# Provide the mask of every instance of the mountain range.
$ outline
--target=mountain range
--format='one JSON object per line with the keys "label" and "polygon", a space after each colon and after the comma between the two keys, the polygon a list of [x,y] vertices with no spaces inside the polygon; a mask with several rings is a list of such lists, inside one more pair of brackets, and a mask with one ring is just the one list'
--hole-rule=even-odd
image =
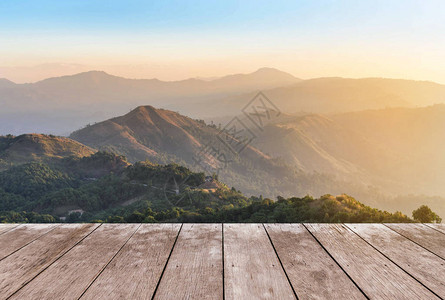
{"label": "mountain range", "polygon": [[[327,114],[395,107],[414,107],[431,105],[445,102],[445,86],[440,84],[426,81],[419,81],[379,78],[366,78],[360,79],[338,78],[319,78],[300,81],[292,85],[262,90],[267,97],[282,111],[293,114],[306,113],[316,113]],[[227,97],[218,101],[196,101],[192,103],[180,103],[168,107],[187,115],[209,119],[214,119],[220,116],[238,114],[248,102],[255,97],[256,91],[249,93]]]}
{"label": "mountain range", "polygon": [[[65,133],[69,138],[35,134],[0,137],[0,168],[6,169],[16,164],[33,161],[42,162],[69,157],[84,157],[101,150],[126,156],[130,163],[147,160],[163,164],[174,162],[199,172],[217,172],[221,180],[249,195],[263,195],[268,197],[334,194],[348,193],[373,206],[394,210],[394,197],[400,202],[406,195],[405,209],[411,209],[424,199],[438,212],[445,212],[443,179],[445,179],[444,139],[445,105],[441,104],[445,98],[445,86],[430,82],[375,78],[361,79],[327,78],[303,80],[275,69],[264,68],[250,74],[241,74],[206,80],[194,79],[173,82],[127,79],[96,71],[49,79],[31,84],[16,84],[7,80],[0,80],[0,98],[4,108],[0,113],[0,133],[37,132]],[[241,111],[257,94],[258,90],[264,90],[264,95],[275,110],[262,111],[263,115],[272,113],[280,116],[259,127],[254,125]],[[248,126],[236,137],[221,129],[235,121]],[[230,144],[244,144],[242,151],[232,151]]]}
{"label": "mountain range", "polygon": [[[375,201],[371,193],[367,194],[371,187],[387,195],[419,194],[434,195],[445,195],[442,180],[445,176],[445,160],[442,154],[445,150],[442,128],[445,128],[445,104],[418,108],[392,108],[326,115],[308,114],[298,116],[284,115],[264,126],[261,131],[256,131],[256,138],[239,154],[227,154],[231,162],[226,168],[222,168],[220,176],[224,181],[248,194],[262,193],[267,196],[315,194],[353,192],[364,197],[363,201]],[[216,125],[209,125],[174,112],[143,105],[125,115],[92,125],[73,133],[70,137],[93,148],[110,151],[124,155],[132,162],[148,159],[158,163],[177,162],[196,170],[199,166],[194,165],[194,157],[199,157],[214,167],[215,159],[202,151],[203,147],[220,143],[217,138],[221,131]],[[385,203],[376,200],[375,206],[386,208]]]}
{"label": "mountain range", "polygon": [[0,114],[0,134],[16,134],[38,132],[65,135],[89,123],[93,123],[126,113],[138,106],[147,104],[179,112],[192,118],[207,119],[239,114],[243,108],[260,90],[282,111],[293,114],[300,113],[338,113],[390,107],[411,107],[431,105],[445,102],[445,86],[433,82],[377,78],[354,79],[342,78],[323,78],[303,80],[276,69],[262,68],[250,74],[238,74],[207,80],[193,78],[188,80],[166,82],[155,79],[129,79],[111,75],[101,71],[91,71],[74,75],[51,78],[34,83],[16,84],[6,79],[0,79],[0,103],[2,107]]}
{"label": "mountain range", "polygon": [[431,106],[418,108],[392,108],[326,115],[310,114],[266,126],[264,131],[253,144],[273,157],[282,157],[289,163],[307,172],[320,172],[341,175],[345,178],[352,176],[376,186],[385,187],[384,190],[396,193],[406,192],[445,195],[442,181],[445,177],[445,159],[443,155],[445,144],[443,128],[445,128],[445,104]]}
{"label": "mountain range", "polygon": [[[208,125],[203,121],[195,120],[172,111],[161,109],[157,109],[152,106],[141,106],[124,115],[91,125],[72,133],[70,138],[96,149],[104,151],[109,151],[126,156],[131,163],[147,160],[162,164],[175,162],[201,172],[210,173],[218,173],[225,183],[240,189],[249,194],[257,194],[262,185],[261,193],[265,195],[273,195],[281,192],[286,195],[295,191],[295,186],[306,186],[301,189],[309,189],[310,180],[300,182],[292,187],[292,180],[297,181],[302,174],[297,173],[296,169],[290,168],[256,148],[248,145],[240,153],[234,153],[224,144],[218,138],[221,132],[216,126]],[[290,180],[280,183],[279,177],[287,176]],[[320,193],[325,187],[319,187],[314,193]],[[216,147],[213,154],[210,147]]]}
{"label": "mountain range", "polygon": [[0,134],[17,134],[31,132],[39,132],[59,134],[66,134],[88,123],[102,120],[126,112],[137,106],[149,104],[159,107],[166,107],[179,103],[183,104],[200,100],[211,101],[256,90],[290,85],[302,81],[287,73],[272,68],[263,68],[249,74],[236,74],[210,80],[191,79],[167,82],[156,79],[128,79],[110,75],[101,71],[91,71],[69,76],[65,76],[46,79],[35,83],[15,84],[5,79],[0,79],[0,104],[2,108],[0,115]]}

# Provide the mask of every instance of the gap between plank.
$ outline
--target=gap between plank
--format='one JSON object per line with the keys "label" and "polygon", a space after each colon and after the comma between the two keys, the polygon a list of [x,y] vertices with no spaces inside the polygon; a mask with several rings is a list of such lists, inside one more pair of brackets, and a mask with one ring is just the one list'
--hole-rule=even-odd
{"label": "gap between plank", "polygon": [[398,264],[393,260],[386,255],[381,251],[375,247],[369,242],[362,237],[350,227],[348,225],[344,224],[343,225],[345,226],[370,246],[377,251],[387,259],[402,270],[403,271],[419,283],[440,299],[443,299],[438,295],[431,289],[425,285],[419,280],[414,276],[404,269]]}
{"label": "gap between plank", "polygon": [[169,261],[171,257],[173,251],[177,242],[179,236],[183,226],[183,224],[182,222],[178,232],[172,247],[161,274],[151,298],[151,300],[153,300],[159,287],[161,281],[167,267]]}
{"label": "gap between plank", "polygon": [[322,248],[331,258],[340,268],[359,290],[365,297],[367,299],[371,299],[368,296],[360,287],[352,278],[346,271],[338,262],[330,253],[324,246],[315,236],[306,226],[303,222],[302,224],[305,228],[310,234],[317,242]]}
{"label": "gap between plank", "polygon": [[427,227],[432,229],[436,231],[445,235],[445,232],[439,230],[433,227],[428,225],[429,224],[423,223],[421,224],[426,226],[427,226]]}
{"label": "gap between plank", "polygon": [[413,240],[401,233],[397,231],[383,223],[382,224],[390,229],[395,232],[407,239],[411,241],[424,249],[440,258],[444,260],[445,260],[445,258],[444,258],[432,251],[425,247],[419,243]]}
{"label": "gap between plank", "polygon": [[48,231],[32,240],[19,248],[15,250],[9,254],[2,258],[0,260],[1,261],[5,259],[18,251],[22,249],[33,242],[42,237],[48,234],[52,231],[54,230],[62,224],[58,224]]}
{"label": "gap between plank", "polygon": [[52,263],[45,267],[40,271],[33,277],[24,283],[20,288],[15,291],[9,296],[5,299],[7,300],[11,298],[13,296],[19,291],[27,285],[38,276],[56,262],[67,253],[80,243],[90,235],[101,226],[102,226],[102,223],[100,224],[84,237],[77,242],[71,247],[64,252],[52,262]]}
{"label": "gap between plank", "polygon": [[17,225],[12,227],[1,233],[0,234],[1,235],[2,235],[18,227],[24,225],[22,224],[17,224]]}
{"label": "gap between plank", "polygon": [[299,299],[297,294],[291,282],[280,258],[276,249],[268,232],[263,222],[263,227],[272,246],[275,253],[281,266],[284,273],[291,288],[297,300]]}
{"label": "gap between plank", "polygon": [[141,226],[143,224],[139,224],[139,225],[136,229],[125,242],[111,258],[99,272],[85,289],[82,294],[78,297],[78,300],[82,297],[91,286],[103,272],[106,268],[120,252],[126,245],[130,239],[131,239]]}

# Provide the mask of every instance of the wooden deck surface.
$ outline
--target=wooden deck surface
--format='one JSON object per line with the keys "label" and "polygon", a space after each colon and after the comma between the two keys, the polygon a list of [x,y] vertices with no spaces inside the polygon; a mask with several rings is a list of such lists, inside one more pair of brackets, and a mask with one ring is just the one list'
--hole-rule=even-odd
{"label": "wooden deck surface", "polygon": [[440,224],[48,224],[0,224],[0,299],[288,299],[445,299],[445,227]]}

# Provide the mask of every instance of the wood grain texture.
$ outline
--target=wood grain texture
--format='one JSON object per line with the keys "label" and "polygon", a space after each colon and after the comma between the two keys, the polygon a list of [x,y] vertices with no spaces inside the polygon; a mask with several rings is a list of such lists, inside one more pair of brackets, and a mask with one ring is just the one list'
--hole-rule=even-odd
{"label": "wood grain texture", "polygon": [[266,229],[270,236],[274,246],[299,299],[367,299],[361,292],[328,254],[323,249],[302,224],[265,224]]}
{"label": "wood grain texture", "polygon": [[[267,224],[265,230],[262,224],[205,224],[184,224],[174,247],[180,224],[104,224],[94,230],[95,224],[12,225],[4,227],[1,223],[0,230],[10,227],[0,235],[0,253],[8,253],[0,262],[0,299],[5,299],[12,294],[11,299],[89,299],[151,299],[154,290],[156,299],[222,299],[224,292],[227,299],[295,299],[289,280],[300,299],[363,299],[354,282],[372,299],[437,299],[422,283],[437,294],[445,299],[444,260],[430,251],[441,251],[445,244],[442,224],[388,224],[417,242],[412,241],[382,224],[305,224],[317,240],[301,224]],[[352,280],[334,262],[339,263]],[[335,261],[327,254],[323,247],[332,255]],[[284,267],[284,272],[275,249]]]}
{"label": "wood grain texture", "polygon": [[3,259],[17,250],[25,246],[29,243],[38,238],[44,235],[59,225],[51,224],[24,224],[6,232],[0,236],[0,260]]}
{"label": "wood grain texture", "polygon": [[20,225],[18,224],[0,224],[0,235],[10,230],[11,230],[16,227]]}
{"label": "wood grain texture", "polygon": [[424,224],[424,225],[432,228],[436,230],[441,232],[441,233],[445,234],[445,224],[437,224],[427,223],[429,224]]}
{"label": "wood grain texture", "polygon": [[184,224],[181,231],[155,295],[155,299],[223,299],[223,294],[222,233],[222,224]]}
{"label": "wood grain texture", "polygon": [[142,224],[141,226],[128,242],[81,298],[82,299],[151,299],[168,258],[181,225],[179,224]]}
{"label": "wood grain texture", "polygon": [[379,299],[439,299],[415,280],[373,248],[348,228],[340,224],[305,224],[308,228],[334,258],[357,284],[368,297]]}
{"label": "wood grain texture", "polygon": [[388,228],[382,224],[348,224],[346,225],[402,268],[442,298],[445,298],[445,261],[435,255],[409,240]]}
{"label": "wood grain texture", "polygon": [[224,224],[224,253],[225,275],[225,293],[226,299],[295,299],[295,296],[283,270],[262,224]]}
{"label": "wood grain texture", "polygon": [[413,241],[444,259],[445,259],[445,235],[423,224],[399,224],[389,223],[385,225],[404,236]]}
{"label": "wood grain texture", "polygon": [[32,279],[45,268],[50,265],[83,238],[98,226],[98,224],[68,224],[60,226],[11,255],[0,262],[0,294],[6,298],[16,291]]}
{"label": "wood grain texture", "polygon": [[78,299],[96,276],[106,265],[125,243],[135,231],[140,224],[103,224],[84,240],[55,262],[48,268],[28,284],[11,297],[11,299]]}

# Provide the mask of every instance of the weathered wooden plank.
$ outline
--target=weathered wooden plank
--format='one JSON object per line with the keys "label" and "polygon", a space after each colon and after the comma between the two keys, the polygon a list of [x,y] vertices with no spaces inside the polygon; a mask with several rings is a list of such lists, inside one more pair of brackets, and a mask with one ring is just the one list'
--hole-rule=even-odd
{"label": "weathered wooden plank", "polygon": [[0,236],[0,260],[4,259],[4,258],[38,238],[46,234],[57,226],[59,226],[55,224],[23,224],[1,235]]}
{"label": "weathered wooden plank", "polygon": [[60,257],[67,251],[98,226],[98,224],[65,224],[60,226],[11,255],[0,262],[0,294],[6,298],[23,286]]}
{"label": "weathered wooden plank", "polygon": [[382,224],[347,224],[347,226],[357,233],[364,239],[394,262],[439,296],[445,299],[445,281],[443,277],[445,273],[445,262],[440,258],[385,226]]}
{"label": "weathered wooden plank", "polygon": [[223,275],[222,252],[222,224],[184,224],[182,228],[155,295],[155,299],[223,299]]}
{"label": "weathered wooden plank", "polygon": [[295,299],[295,296],[262,224],[224,224],[224,237],[225,291],[226,299]]}
{"label": "weathered wooden plank", "polygon": [[142,224],[141,226],[125,246],[84,294],[81,299],[151,299],[168,258],[181,225],[179,224]]}
{"label": "weathered wooden plank", "polygon": [[372,247],[348,228],[340,224],[304,224],[314,235],[368,297],[380,299],[437,299],[436,296],[414,279]]}
{"label": "weathered wooden plank", "polygon": [[20,225],[19,224],[15,224],[7,223],[5,224],[1,223],[0,226],[0,235],[10,230],[11,230],[16,227]]}
{"label": "weathered wooden plank", "polygon": [[362,293],[328,254],[323,249],[302,224],[264,224],[292,285],[299,299],[366,299]]}
{"label": "weathered wooden plank", "polygon": [[78,299],[96,276],[106,265],[121,248],[139,226],[138,224],[103,224],[84,240],[55,262],[49,267],[11,297],[11,299]]}
{"label": "weathered wooden plank", "polygon": [[444,234],[445,234],[445,224],[439,223],[441,224],[435,224],[430,223],[426,224],[423,224],[429,227],[433,228],[438,231],[439,231]]}
{"label": "weathered wooden plank", "polygon": [[411,240],[415,242],[444,259],[445,259],[445,235],[425,225],[421,224],[399,224],[389,223],[385,225],[402,235]]}

